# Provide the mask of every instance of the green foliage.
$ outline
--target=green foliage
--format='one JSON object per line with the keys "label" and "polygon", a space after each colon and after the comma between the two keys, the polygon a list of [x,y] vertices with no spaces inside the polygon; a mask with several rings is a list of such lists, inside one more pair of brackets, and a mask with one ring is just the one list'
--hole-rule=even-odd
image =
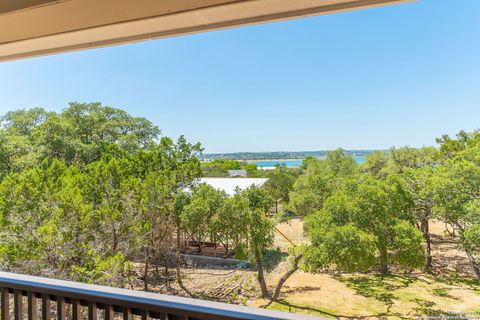
{"label": "green foliage", "polygon": [[216,220],[217,223],[212,223],[215,216],[218,215],[222,207],[226,194],[213,188],[206,184],[201,184],[193,189],[190,201],[183,209],[183,211],[180,215],[181,222],[184,230],[195,240],[199,242],[205,241],[206,237],[214,232],[217,228],[221,231],[218,218]]}
{"label": "green foliage", "polygon": [[387,153],[379,151],[375,151],[367,155],[364,162],[361,166],[361,171],[365,173],[371,174],[373,176],[377,178],[385,178],[388,174],[387,169],[386,169],[390,160],[390,155]]}
{"label": "green foliage", "polygon": [[321,237],[313,231],[311,232],[315,240],[306,250],[304,257],[304,268],[311,271],[320,270],[324,268],[330,267],[349,272],[357,272],[355,271],[365,272],[376,263],[376,259],[375,255],[376,249],[374,236],[365,232],[351,224],[340,226],[335,226],[331,228]]}
{"label": "green foliage", "polygon": [[399,265],[405,268],[418,268],[422,267],[424,263],[425,255],[422,245],[422,236],[420,232],[412,226],[412,224],[406,221],[402,221],[394,226],[393,232],[394,236],[392,246],[392,260],[396,262]]}
{"label": "green foliage", "polygon": [[471,133],[468,133],[462,130],[456,135],[456,139],[452,139],[449,135],[444,135],[440,138],[437,138],[436,141],[440,146],[440,152],[444,158],[448,159],[452,158],[459,152],[465,149],[470,146],[474,145],[478,145],[480,141],[480,134],[479,129]]}
{"label": "green foliage", "polygon": [[[408,270],[421,267],[426,256],[421,242],[428,241],[428,222],[433,216],[455,227],[459,234],[462,246],[480,278],[480,134],[460,132],[455,140],[445,135],[439,140],[440,150],[428,147],[416,149],[408,147],[370,154],[362,166],[357,165],[354,159],[341,149],[328,153],[325,159],[306,158],[301,169],[293,170],[282,166],[270,171],[257,170],[257,166],[232,160],[217,160],[201,163],[198,158],[202,150],[200,144],[189,144],[183,136],[176,141],[160,136],[159,130],[146,119],[132,117],[121,110],[94,104],[73,103],[61,113],[47,112],[40,108],[9,112],[0,119],[0,265],[3,269],[103,284],[123,286],[129,282],[132,275],[132,261],[150,262],[165,259],[172,250],[175,234],[186,234],[199,243],[210,240],[222,244],[228,252],[233,246],[236,257],[257,262],[261,289],[266,291],[262,262],[273,243],[275,219],[267,214],[277,200],[282,199],[288,212],[305,217],[305,230],[312,244],[292,249],[292,256],[303,256],[302,265],[306,270],[317,271],[327,268],[350,272],[365,272],[377,266],[385,274],[391,265]],[[249,187],[231,197],[204,184],[196,185],[199,176],[227,176],[227,170],[246,169],[249,176],[264,176],[270,178],[265,188]]]}
{"label": "green foliage", "polygon": [[248,245],[252,253],[260,253],[267,248],[273,243],[273,230],[274,222],[272,218],[268,218],[266,214],[273,205],[273,200],[265,190],[252,186],[239,194],[246,199],[247,210],[243,211],[242,220],[244,224],[242,231],[246,236],[248,243]]}
{"label": "green foliage", "polygon": [[257,166],[254,164],[250,164],[246,162],[242,162],[234,160],[224,159],[216,159],[211,161],[206,162],[202,162],[201,166],[202,170],[202,175],[205,177],[229,177],[228,170],[238,170],[242,169],[246,170],[249,177],[260,177],[264,175],[264,172],[260,170],[257,170]]}
{"label": "green foliage", "polygon": [[[364,176],[356,179],[348,180],[343,187],[332,194],[326,201],[322,209],[308,216],[305,225],[307,233],[312,241],[311,253],[306,256],[312,260],[306,262],[312,268],[333,265],[340,270],[351,271],[364,271],[372,266],[374,262],[379,265],[382,272],[388,272],[388,265],[392,263],[407,267],[418,267],[418,257],[423,257],[423,250],[421,246],[421,233],[414,229],[407,213],[411,205],[409,199],[405,196],[401,186],[392,180],[377,180],[368,176]],[[348,244],[352,245],[357,242],[354,248],[344,248]]]}
{"label": "green foliage", "polygon": [[19,171],[39,165],[45,160],[59,159],[68,165],[74,163],[86,164],[100,159],[103,152],[108,146],[113,144],[130,153],[153,146],[158,141],[160,130],[147,120],[143,118],[132,117],[122,110],[110,107],[103,106],[99,103],[72,103],[60,113],[48,112],[40,108],[9,112],[0,118],[0,169],[4,175],[11,171]]}
{"label": "green foliage", "polygon": [[202,162],[202,168],[203,176],[208,177],[228,177],[228,170],[235,170],[242,169],[243,166],[240,162],[233,160],[216,159],[209,162]]}
{"label": "green foliage", "polygon": [[464,247],[466,251],[474,253],[476,255],[478,255],[480,251],[480,224],[474,224],[470,226],[462,233],[462,246]]}
{"label": "green foliage", "polygon": [[355,161],[352,156],[347,155],[342,149],[327,153],[326,160],[321,160],[313,158],[306,159],[304,162],[304,169],[305,173],[297,179],[293,186],[293,190],[289,196],[289,203],[287,207],[288,210],[300,216],[305,216],[323,207],[325,200],[337,189],[341,186],[345,178],[357,175],[357,166]]}
{"label": "green foliage", "polygon": [[284,201],[289,201],[289,195],[293,188],[294,183],[297,178],[285,168],[278,167],[273,170],[270,170],[267,174],[268,179],[266,187],[273,199],[278,200],[280,199]]}
{"label": "green foliage", "polygon": [[438,218],[452,225],[459,233],[463,247],[475,271],[478,279],[480,276],[480,256],[478,253],[478,225],[480,225],[480,202],[479,198],[480,190],[480,141],[478,133],[471,135],[461,133],[458,140],[443,139],[442,146],[444,152],[449,158],[444,161],[443,165],[436,169],[432,184],[434,192],[434,212]]}
{"label": "green foliage", "polygon": [[403,173],[407,169],[416,169],[424,167],[431,167],[436,164],[439,158],[439,154],[438,150],[433,147],[414,148],[406,147],[397,149],[393,147],[390,152],[390,160],[388,167],[389,172],[398,173]]}
{"label": "green foliage", "polygon": [[[0,183],[0,262],[4,269],[90,282],[124,286],[131,275],[131,261],[142,253],[147,260],[165,253],[171,246],[171,236],[175,221],[175,207],[178,195],[200,175],[200,163],[197,156],[201,151],[200,144],[190,144],[181,136],[176,143],[168,138],[157,139],[158,130],[144,119],[130,117],[123,111],[94,104],[73,104],[61,114],[47,113],[40,109],[13,112],[3,116],[0,137],[6,140],[6,151],[20,139],[24,144],[19,155],[3,154],[4,164],[4,177]],[[35,161],[24,162],[27,158]]]}

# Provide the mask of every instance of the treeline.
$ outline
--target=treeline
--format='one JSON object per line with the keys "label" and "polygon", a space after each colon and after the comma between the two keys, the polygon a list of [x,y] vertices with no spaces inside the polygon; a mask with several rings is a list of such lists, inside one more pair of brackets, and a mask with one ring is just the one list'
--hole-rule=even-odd
{"label": "treeline", "polygon": [[[261,152],[247,152],[225,153],[214,153],[206,154],[202,155],[202,159],[209,160],[238,160],[242,161],[249,160],[282,160],[296,159],[301,160],[307,157],[324,158],[331,151],[323,150],[318,151],[283,151]],[[378,150],[344,150],[349,155],[360,157],[365,157],[370,153]]]}
{"label": "treeline", "polygon": [[50,162],[54,159],[62,160],[66,165],[75,164],[81,165],[90,163],[100,159],[105,149],[111,145],[115,145],[125,151],[130,153],[149,148],[159,142],[160,130],[149,121],[145,119],[128,115],[124,110],[103,106],[99,103],[86,104],[82,103],[72,103],[60,113],[48,112],[41,108],[37,108],[9,112],[0,118],[0,175],[4,175],[10,172],[18,172],[42,163],[43,161]]}
{"label": "treeline", "polygon": [[[188,143],[182,136],[176,141],[160,136],[160,130],[145,119],[132,117],[121,110],[96,104],[73,103],[61,113],[47,112],[40,108],[10,112],[0,118],[0,267],[5,270],[120,286],[126,286],[133,277],[133,261],[144,265],[143,282],[148,290],[150,265],[164,265],[165,272],[174,264],[177,282],[183,288],[180,266],[180,251],[183,239],[189,238],[200,247],[204,241],[213,241],[224,246],[226,254],[253,261],[257,266],[259,284],[263,296],[278,299],[283,284],[299,267],[314,273],[329,269],[352,272],[376,270],[385,274],[393,270],[432,269],[429,222],[434,218],[444,221],[458,236],[476,274],[480,279],[480,133],[462,133],[454,138],[446,136],[438,139],[439,148],[403,148],[369,154],[364,164],[358,165],[352,156],[341,150],[328,153],[325,159],[306,158],[300,170],[280,167],[270,171],[256,170],[255,166],[224,159],[201,164],[201,145]],[[294,245],[290,251],[291,268],[282,276],[273,293],[268,290],[263,269],[264,252],[272,246],[275,224],[293,215],[305,217],[305,231],[311,243]],[[245,168],[249,175],[270,178],[265,188],[249,188],[231,197],[206,185],[196,185],[195,180],[202,176],[225,176],[227,170]],[[276,203],[283,215],[268,215]]]}
{"label": "treeline", "polygon": [[364,164],[358,166],[352,157],[339,150],[328,154],[325,160],[307,158],[304,162],[304,174],[299,177],[290,193],[287,210],[301,216],[305,216],[305,230],[312,244],[306,248],[302,261],[304,268],[313,271],[329,268],[349,272],[375,269],[386,275],[392,267],[408,271],[415,268],[432,269],[431,241],[429,223],[433,217],[444,222],[456,233],[476,275],[480,280],[480,205],[480,132],[468,133],[460,132],[455,139],[445,135],[437,141],[441,148],[426,147],[422,148],[394,148],[387,152],[375,152],[368,155]]}
{"label": "treeline", "polygon": [[8,113],[1,118],[0,236],[0,266],[3,270],[126,287],[136,276],[133,263],[142,263],[144,287],[148,290],[150,265],[163,265],[167,275],[171,265],[175,265],[177,282],[186,292],[191,293],[183,286],[180,265],[180,251],[186,238],[200,244],[208,239],[224,245],[227,254],[234,253],[238,257],[256,262],[259,266],[259,281],[264,291],[266,287],[262,266],[263,252],[272,244],[274,220],[266,214],[274,203],[268,189],[249,188],[231,197],[204,184],[196,184],[197,179],[205,174],[199,160],[202,150],[200,144],[190,144],[182,136],[175,142],[159,135],[160,131],[145,119],[132,117],[121,110],[94,104],[74,103],[60,113],[47,112],[42,109],[21,110]]}
{"label": "treeline", "polygon": [[0,261],[2,269],[83,281],[125,286],[132,274],[132,261],[149,262],[153,259],[164,260],[168,252],[175,250],[173,237],[177,234],[180,223],[179,200],[185,191],[201,174],[198,156],[202,150],[199,144],[190,144],[182,137],[175,142],[168,138],[159,136],[160,131],[145,119],[132,117],[121,110],[94,104],[73,103],[61,113],[47,112],[42,109],[21,110],[8,113],[2,117],[0,135],[2,179],[0,185]]}
{"label": "treeline", "polygon": [[202,162],[201,167],[202,167],[202,171],[205,177],[229,177],[228,170],[246,170],[249,177],[255,177],[262,174],[261,172],[258,172],[256,164],[250,164],[245,162],[241,162],[234,160],[218,159],[206,162]]}

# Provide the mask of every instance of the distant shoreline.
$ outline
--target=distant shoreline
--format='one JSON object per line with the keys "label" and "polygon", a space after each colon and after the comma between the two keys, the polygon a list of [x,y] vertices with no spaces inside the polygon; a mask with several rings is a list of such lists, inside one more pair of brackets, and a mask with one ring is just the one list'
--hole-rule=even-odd
{"label": "distant shoreline", "polygon": [[[303,160],[307,157],[315,157],[320,159],[325,158],[330,151],[296,151],[292,152],[286,151],[277,151],[275,152],[246,152],[224,153],[207,153],[202,155],[201,158],[204,161],[209,161],[217,159],[222,160],[234,160],[243,162],[264,161],[299,161]],[[376,151],[385,152],[389,150],[344,150],[345,153],[353,157],[361,157],[365,158],[369,154]]]}
{"label": "distant shoreline", "polygon": [[267,158],[263,159],[241,159],[236,161],[243,162],[273,162],[277,161],[281,162],[288,161],[302,161],[306,158],[294,158],[276,159]]}

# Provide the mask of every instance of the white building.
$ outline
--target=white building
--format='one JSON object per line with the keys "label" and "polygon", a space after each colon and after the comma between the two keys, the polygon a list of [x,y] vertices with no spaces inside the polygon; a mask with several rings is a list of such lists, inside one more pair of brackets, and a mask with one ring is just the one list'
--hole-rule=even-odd
{"label": "white building", "polygon": [[244,190],[252,186],[260,187],[264,186],[268,179],[269,178],[233,178],[235,179],[229,178],[201,178],[198,180],[198,184],[205,183],[215,189],[223,191],[229,196],[235,195],[237,189]]}
{"label": "white building", "polygon": [[228,173],[230,178],[235,177],[242,177],[246,178],[247,176],[247,171],[243,169],[241,170],[228,170]]}

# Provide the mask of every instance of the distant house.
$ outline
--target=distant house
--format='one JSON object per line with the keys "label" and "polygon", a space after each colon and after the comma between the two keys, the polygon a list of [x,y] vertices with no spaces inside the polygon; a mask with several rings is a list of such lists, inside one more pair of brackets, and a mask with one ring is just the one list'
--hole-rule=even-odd
{"label": "distant house", "polygon": [[244,190],[252,186],[260,187],[264,186],[268,179],[266,178],[240,178],[236,179],[226,178],[200,178],[197,182],[198,184],[205,183],[215,189],[218,190],[224,191],[228,196],[232,196],[236,194],[237,189]]}
{"label": "distant house", "polygon": [[247,171],[245,170],[228,170],[228,173],[230,178],[237,177],[242,177],[246,178],[247,176]]}

